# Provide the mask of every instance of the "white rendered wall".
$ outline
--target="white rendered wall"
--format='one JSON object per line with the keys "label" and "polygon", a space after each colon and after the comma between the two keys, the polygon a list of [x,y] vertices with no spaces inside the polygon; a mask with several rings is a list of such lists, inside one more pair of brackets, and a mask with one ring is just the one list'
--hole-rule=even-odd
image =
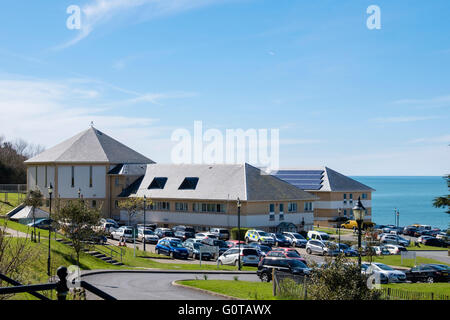
{"label": "white rendered wall", "polygon": [[106,166],[92,166],[92,187],[89,186],[89,165],[79,165],[74,167],[74,185],[72,188],[71,183],[72,172],[71,166],[58,166],[58,193],[61,198],[78,198],[78,189],[81,189],[81,193],[84,198],[105,198],[106,190]]}
{"label": "white rendered wall", "polygon": [[[48,188],[51,183],[54,188],[55,184],[55,166],[49,166],[41,165],[41,166],[31,166],[27,168],[28,180],[28,190],[32,190],[39,189],[44,196],[44,197],[48,197]],[[37,185],[36,182],[36,167],[37,167]],[[46,166],[47,168],[47,180],[45,175],[46,173]]]}

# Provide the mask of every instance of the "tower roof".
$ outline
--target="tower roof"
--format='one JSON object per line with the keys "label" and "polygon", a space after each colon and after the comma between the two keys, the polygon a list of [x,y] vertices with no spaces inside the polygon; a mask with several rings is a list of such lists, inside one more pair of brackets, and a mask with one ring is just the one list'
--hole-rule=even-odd
{"label": "tower roof", "polygon": [[152,160],[135,151],[93,127],[90,128],[70,138],[30,159],[24,162],[27,164],[52,163],[109,163],[113,164],[124,163],[155,163]]}

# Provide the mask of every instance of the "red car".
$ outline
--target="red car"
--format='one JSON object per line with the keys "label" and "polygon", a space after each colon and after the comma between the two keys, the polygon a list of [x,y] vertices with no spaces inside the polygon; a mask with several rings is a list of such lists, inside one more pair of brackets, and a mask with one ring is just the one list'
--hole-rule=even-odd
{"label": "red car", "polygon": [[242,247],[243,245],[244,247],[245,243],[244,241],[233,240],[230,240],[226,241],[226,243],[229,249],[230,248],[238,246],[239,242],[240,242]]}
{"label": "red car", "polygon": [[300,261],[307,265],[307,263],[305,259],[301,257],[301,256],[295,249],[291,248],[283,248],[280,250],[274,250],[267,253],[266,257],[279,257],[283,258],[299,260]]}

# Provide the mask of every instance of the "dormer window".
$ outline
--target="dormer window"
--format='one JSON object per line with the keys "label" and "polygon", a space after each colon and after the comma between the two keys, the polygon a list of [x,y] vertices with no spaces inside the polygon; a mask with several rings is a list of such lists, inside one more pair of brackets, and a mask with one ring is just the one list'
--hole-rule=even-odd
{"label": "dormer window", "polygon": [[199,179],[198,177],[186,177],[181,184],[178,189],[181,190],[195,190]]}
{"label": "dormer window", "polygon": [[148,189],[164,189],[166,183],[168,179],[167,177],[155,177],[149,186]]}

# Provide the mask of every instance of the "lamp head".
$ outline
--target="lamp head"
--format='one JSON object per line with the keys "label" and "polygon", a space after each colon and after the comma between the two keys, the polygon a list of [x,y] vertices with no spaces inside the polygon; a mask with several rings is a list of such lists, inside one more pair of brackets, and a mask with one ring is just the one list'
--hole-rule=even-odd
{"label": "lamp head", "polygon": [[49,188],[48,186],[48,191],[49,195],[52,195],[53,191],[53,187],[51,183],[50,184]]}
{"label": "lamp head", "polygon": [[364,220],[365,210],[366,210],[362,203],[361,202],[360,197],[359,197],[357,202],[355,206],[354,206],[352,210],[353,210],[353,215],[354,213],[355,220],[359,221],[363,221]]}

